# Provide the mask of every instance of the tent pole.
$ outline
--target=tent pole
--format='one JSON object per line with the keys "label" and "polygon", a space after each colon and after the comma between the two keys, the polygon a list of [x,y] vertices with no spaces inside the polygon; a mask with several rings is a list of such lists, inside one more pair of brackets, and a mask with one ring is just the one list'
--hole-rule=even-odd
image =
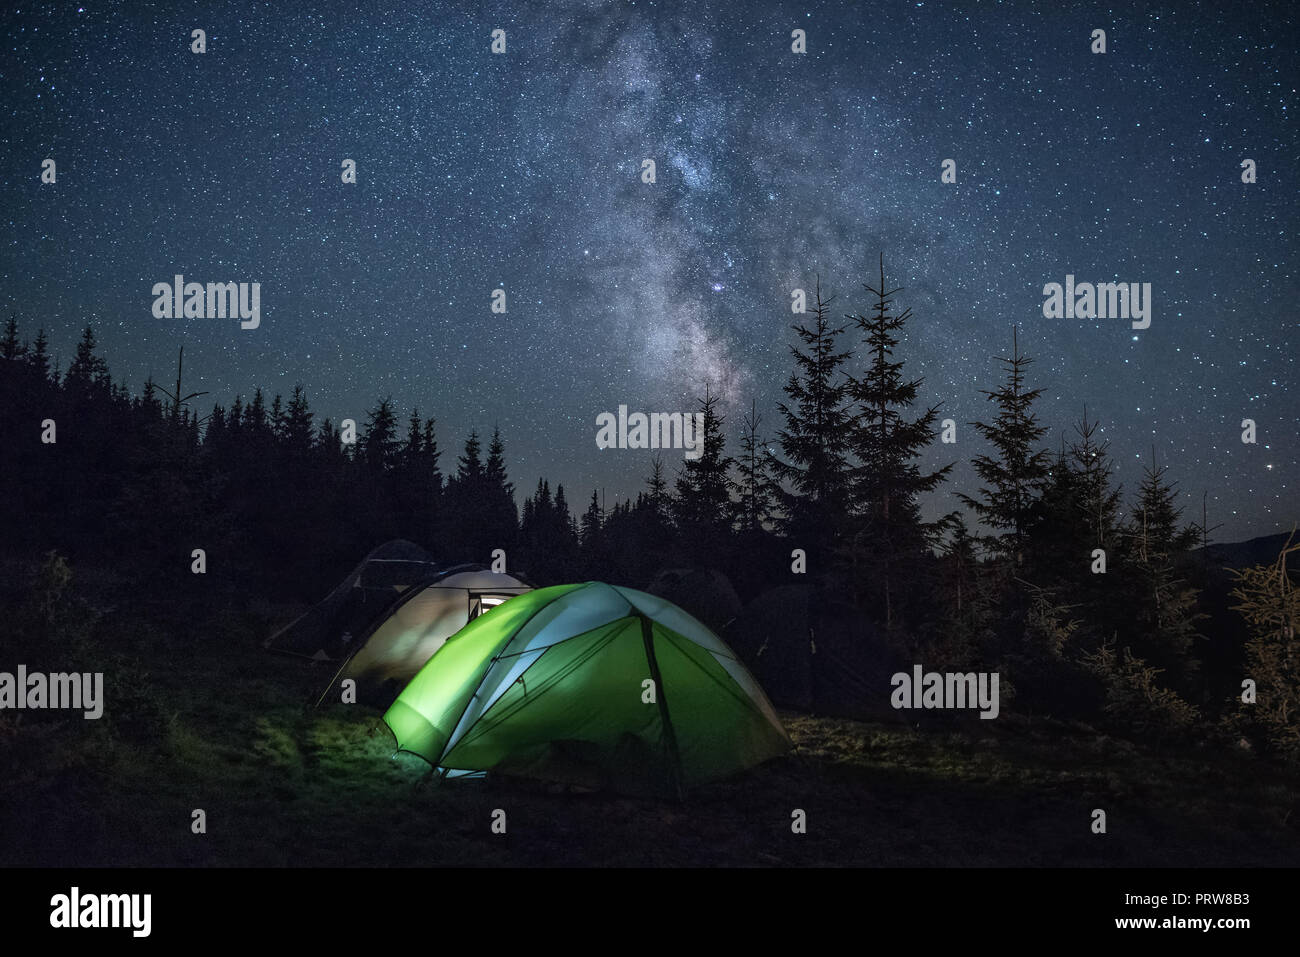
{"label": "tent pole", "polygon": [[329,683],[316,702],[314,708],[318,709],[337,681],[339,677],[346,668],[361,646],[359,645],[345,658]]}
{"label": "tent pole", "polygon": [[669,713],[665,690],[654,649],[652,624],[644,614],[638,614],[641,624],[642,637],[648,664],[655,689],[666,744],[669,755],[674,790],[679,801],[684,800],[681,760],[675,733]]}

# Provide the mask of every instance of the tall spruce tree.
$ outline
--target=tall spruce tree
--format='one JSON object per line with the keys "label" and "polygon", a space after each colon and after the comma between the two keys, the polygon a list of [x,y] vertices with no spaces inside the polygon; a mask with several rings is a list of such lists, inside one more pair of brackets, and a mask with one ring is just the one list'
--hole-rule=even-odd
{"label": "tall spruce tree", "polygon": [[995,597],[990,580],[978,557],[975,540],[963,518],[957,516],[951,524],[951,532],[942,545],[937,586],[934,595],[937,606],[930,624],[932,630],[930,644],[925,660],[933,660],[940,670],[965,671],[986,663],[986,656],[994,643]]}
{"label": "tall spruce tree", "polygon": [[[258,452],[264,450],[266,444],[264,440],[269,437],[269,428],[264,395],[261,387],[256,387],[254,392],[252,400],[246,407],[244,413],[244,426],[246,433],[254,443]],[[388,404],[387,413],[391,417],[391,400],[383,400]],[[372,414],[372,423],[379,410]]]}
{"label": "tall spruce tree", "polygon": [[476,486],[483,476],[483,467],[481,457],[481,442],[476,429],[470,431],[463,452],[458,458],[458,468],[456,479],[458,483],[468,486]]}
{"label": "tall spruce tree", "polygon": [[772,472],[772,459],[765,438],[758,432],[763,418],[757,412],[756,401],[751,400],[751,409],[742,419],[740,445],[740,454],[737,458],[738,478],[731,484],[736,497],[736,520],[737,530],[751,536],[761,533],[772,513],[777,489]]}
{"label": "tall spruce tree", "polygon": [[995,456],[980,454],[973,459],[974,468],[984,484],[976,498],[959,492],[959,498],[995,533],[988,542],[993,553],[1016,566],[1022,564],[1025,553],[1025,541],[1035,506],[1048,477],[1048,452],[1035,447],[1048,429],[1038,424],[1031,406],[1041,395],[1042,389],[1028,389],[1025,384],[1025,369],[1033,361],[1019,352],[1017,332],[1013,331],[1013,349],[1011,357],[996,357],[1005,369],[1005,381],[995,390],[980,390],[997,406],[998,415],[992,423],[977,421],[971,424],[995,448]]}
{"label": "tall spruce tree", "polygon": [[846,327],[832,325],[828,310],[834,299],[822,300],[818,276],[813,314],[806,321],[792,325],[801,345],[790,346],[796,367],[783,389],[789,401],[777,406],[786,424],[777,434],[783,457],[772,461],[776,476],[784,485],[779,494],[782,531],[808,551],[823,568],[829,564],[832,547],[840,534],[850,503],[850,466],[848,456],[848,414],[842,368],[852,355],[852,350],[838,351],[837,340]]}
{"label": "tall spruce tree", "polygon": [[48,351],[48,338],[43,327],[35,339],[27,356],[27,360],[32,369],[36,372],[40,385],[46,388],[49,384],[51,375],[50,362]]}
{"label": "tall spruce tree", "polygon": [[428,485],[429,476],[425,459],[423,421],[416,407],[408,418],[405,436],[396,453],[396,461],[392,478],[393,504],[399,534],[406,539],[423,540],[428,531],[429,490]]}
{"label": "tall spruce tree", "polygon": [[[397,437],[397,417],[392,405],[392,397],[383,397],[374,409],[369,412],[365,431],[359,442],[360,459],[373,474],[384,473],[396,464],[399,451],[399,445]],[[260,400],[260,389],[253,400],[256,405]]]}
{"label": "tall spruce tree", "polygon": [[1244,723],[1257,729],[1271,749],[1293,761],[1300,762],[1300,592],[1292,578],[1293,556],[1300,552],[1300,543],[1294,543],[1295,527],[1272,566],[1259,565],[1233,572],[1235,583],[1230,595],[1238,601],[1233,607],[1247,621],[1249,638],[1246,647],[1245,676],[1256,683],[1257,701],[1245,706]]}
{"label": "tall spruce tree", "polygon": [[490,486],[502,492],[513,500],[514,487],[508,478],[504,454],[504,443],[500,433],[499,427],[494,427],[492,439],[489,446],[488,455],[485,465],[484,476]]}
{"label": "tall spruce tree", "polygon": [[1082,510],[1087,527],[1089,540],[1093,547],[1105,549],[1114,546],[1122,499],[1122,486],[1112,483],[1114,465],[1109,456],[1109,441],[1096,439],[1099,428],[1098,421],[1089,421],[1086,406],[1081,421],[1074,426],[1078,439],[1070,444],[1069,451],[1071,464],[1079,479],[1078,507]]}
{"label": "tall spruce tree", "polygon": [[[282,443],[286,437],[286,425],[284,405],[282,395],[277,392],[273,397],[270,413],[271,434],[277,441]],[[183,403],[177,403],[174,407],[183,410]]]}
{"label": "tall spruce tree", "polygon": [[549,485],[539,477],[534,494],[525,498],[523,505],[520,529],[520,544],[524,554],[524,563],[535,576],[546,576],[549,570],[546,566],[546,530],[550,520],[551,503]]}
{"label": "tall spruce tree", "polygon": [[725,454],[724,419],[718,409],[718,398],[706,385],[705,394],[699,401],[698,411],[703,414],[702,435],[695,436],[700,448],[699,458],[687,459],[678,473],[672,504],[674,523],[681,535],[681,544],[689,561],[700,564],[716,564],[729,543],[731,504],[729,475],[734,460]]}
{"label": "tall spruce tree", "polygon": [[904,363],[894,358],[901,331],[912,315],[910,308],[895,313],[893,296],[902,289],[886,287],[881,254],[879,286],[863,285],[876,300],[869,314],[848,316],[863,337],[858,356],[866,356],[867,366],[859,376],[848,376],[846,391],[853,404],[854,415],[849,428],[849,445],[857,460],[850,473],[853,511],[852,534],[845,548],[852,567],[851,579],[855,595],[879,606],[886,627],[894,626],[899,582],[916,582],[927,547],[938,538],[944,524],[921,521],[920,497],[940,486],[952,468],[950,464],[934,471],[922,471],[917,460],[934,439],[939,406],[931,406],[912,419],[904,417],[916,403],[923,379],[905,380],[902,373]]}
{"label": "tall spruce tree", "polygon": [[409,463],[413,464],[419,461],[423,450],[423,442],[422,421],[417,407],[413,409],[409,418],[406,438],[401,450],[402,457]]}
{"label": "tall spruce tree", "polygon": [[468,434],[462,454],[457,458],[457,471],[448,481],[445,499],[447,504],[443,524],[449,547],[475,561],[486,561],[492,548],[498,547],[491,543],[495,532],[484,523],[484,518],[492,509],[482,456],[482,443],[475,428]]}
{"label": "tall spruce tree", "polygon": [[648,506],[656,512],[666,522],[668,518],[668,511],[670,500],[670,494],[661,455],[656,454],[652,462],[652,472],[646,479],[647,490],[646,495]]}
{"label": "tall spruce tree", "polygon": [[28,349],[19,341],[17,317],[12,314],[6,324],[3,340],[0,340],[0,359],[10,361],[21,360],[25,355]]}
{"label": "tall spruce tree", "polygon": [[75,399],[89,400],[101,393],[108,393],[111,382],[106,361],[96,354],[97,340],[92,327],[87,326],[84,330],[64,379],[64,391]]}
{"label": "tall spruce tree", "polygon": [[437,440],[435,419],[431,415],[424,420],[421,442],[421,477],[420,486],[425,494],[421,505],[418,529],[425,542],[434,543],[443,539],[444,513],[443,503],[444,491],[444,479],[439,462],[441,454]]}
{"label": "tall spruce tree", "polygon": [[671,495],[661,456],[657,454],[652,461],[650,475],[646,477],[646,490],[639,499],[634,513],[639,541],[637,546],[642,580],[651,575],[666,563],[673,548],[674,538],[671,515]]}
{"label": "tall spruce tree", "polygon": [[297,456],[304,457],[309,453],[313,442],[313,416],[303,386],[298,384],[294,386],[285,414],[283,430],[285,442],[288,449]]}
{"label": "tall spruce tree", "polygon": [[578,541],[576,524],[568,505],[563,485],[557,483],[552,506],[550,530],[547,539],[557,580],[564,580],[572,577],[578,571]]}
{"label": "tall spruce tree", "polygon": [[485,511],[481,517],[485,531],[485,540],[489,554],[497,548],[508,550],[514,546],[518,533],[518,512],[515,504],[513,483],[509,480],[505,458],[505,446],[498,426],[494,428],[483,473]]}
{"label": "tall spruce tree", "polygon": [[1058,591],[1081,621],[1076,644],[1096,646],[1114,636],[1116,616],[1125,614],[1116,599],[1119,584],[1109,567],[1122,562],[1122,549],[1118,534],[1122,490],[1113,483],[1113,465],[1107,453],[1107,443],[1098,439],[1099,423],[1089,419],[1085,408],[1082,420],[1074,425],[1076,439],[1062,449],[1050,471],[1047,485],[1036,509],[1029,537],[1030,566],[1035,582]]}
{"label": "tall spruce tree", "polygon": [[422,449],[429,475],[429,479],[432,493],[436,496],[441,493],[444,481],[439,462],[440,455],[436,435],[436,420],[432,417],[427,417],[423,424]]}
{"label": "tall spruce tree", "polygon": [[579,536],[581,546],[589,559],[598,552],[600,545],[601,532],[603,521],[603,514],[597,490],[593,489],[592,496],[588,507],[581,517]]}
{"label": "tall spruce tree", "polygon": [[1091,548],[1086,514],[1081,501],[1082,489],[1081,478],[1067,454],[1063,435],[1059,448],[1048,469],[1040,496],[1032,511],[1026,541],[1026,575],[1042,588],[1051,589],[1063,588],[1074,598],[1085,576],[1090,576]]}
{"label": "tall spruce tree", "polygon": [[1199,536],[1195,527],[1182,525],[1177,485],[1167,480],[1167,467],[1156,463],[1153,449],[1151,465],[1145,467],[1136,505],[1123,534],[1127,538],[1122,575],[1128,589],[1120,604],[1124,611],[1121,635],[1136,654],[1167,675],[1167,680],[1184,692],[1200,667],[1195,654],[1200,622],[1205,617],[1197,608],[1198,591],[1182,577],[1189,564],[1188,552]]}

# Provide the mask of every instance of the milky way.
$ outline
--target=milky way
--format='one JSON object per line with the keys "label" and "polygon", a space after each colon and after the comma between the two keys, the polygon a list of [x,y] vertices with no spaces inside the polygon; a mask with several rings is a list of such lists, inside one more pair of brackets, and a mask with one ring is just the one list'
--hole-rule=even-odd
{"label": "milky way", "polygon": [[[530,489],[540,474],[567,484],[572,499],[635,494],[651,453],[596,449],[595,417],[604,410],[688,410],[707,384],[721,395],[732,426],[754,398],[772,435],[789,363],[791,290],[822,284],[838,315],[863,309],[879,255],[915,316],[899,354],[925,382],[922,397],[962,424],[989,414],[985,398],[1017,326],[1053,449],[1084,407],[1101,422],[1129,489],[1155,450],[1198,517],[1203,491],[1222,539],[1283,530],[1300,516],[1296,501],[1297,138],[1294,125],[1299,35],[1290,3],[1128,13],[1090,4],[560,4],[404,5],[379,13],[366,4],[234,4],[177,13],[168,4],[22,6],[3,15],[2,127],[5,241],[0,249],[0,304],[30,337],[43,324],[65,368],[81,326],[93,323],[116,379],[168,378],[179,344],[205,401],[305,385],[317,414],[360,419],[382,394],[436,416],[444,449],[458,448],[468,429],[502,427],[516,484]],[[225,320],[156,320],[149,289],[179,272],[197,281],[260,281],[263,324],[248,332]],[[1116,319],[1044,319],[1043,287],[1070,274],[1087,281],[1151,282],[1155,309],[1149,330]],[[973,490],[968,460],[984,448],[964,424],[957,445],[933,448],[931,461],[959,461],[950,489]],[[1258,444],[1240,442],[1242,419],[1258,421]],[[207,53],[190,52],[191,29],[206,30]],[[807,54],[791,52],[791,30],[807,31]],[[357,161],[357,184],[340,182],[344,158]],[[39,182],[44,159],[57,161],[57,183]],[[1241,183],[1242,159],[1257,162],[1258,182]],[[506,30],[506,53],[490,53],[492,30]],[[1107,53],[1091,53],[1090,34],[1106,30]],[[939,181],[946,158],[957,161],[957,183]],[[504,316],[489,309],[495,288],[508,294]],[[640,179],[645,158],[656,161],[656,183]],[[953,507],[945,491],[926,510]]]}

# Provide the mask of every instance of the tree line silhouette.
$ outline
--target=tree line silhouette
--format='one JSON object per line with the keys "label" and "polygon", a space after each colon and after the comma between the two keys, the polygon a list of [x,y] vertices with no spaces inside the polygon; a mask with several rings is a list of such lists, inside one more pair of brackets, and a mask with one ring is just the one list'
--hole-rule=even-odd
{"label": "tree line silhouette", "polygon": [[[0,342],[0,445],[5,451],[6,552],[29,559],[54,549],[78,565],[113,565],[153,589],[192,587],[191,549],[205,549],[209,575],[252,594],[314,600],[375,543],[398,537],[418,541],[443,561],[487,561],[495,548],[536,584],[594,578],[642,588],[665,567],[722,569],[745,599],[775,585],[805,581],[821,602],[849,607],[892,650],[933,670],[1000,671],[1004,709],[1084,718],[1151,738],[1179,737],[1213,719],[1238,730],[1241,674],[1252,668],[1283,696],[1300,688],[1299,656],[1277,656],[1278,643],[1293,639],[1295,600],[1285,568],[1240,600],[1276,610],[1226,638],[1234,647],[1207,672],[1203,607],[1205,523],[1184,522],[1167,466],[1149,462],[1127,509],[1097,422],[1084,413],[1056,452],[1045,450],[1027,358],[1014,338],[987,396],[991,415],[971,424],[984,443],[972,462],[980,487],[958,492],[979,528],[956,512],[924,521],[923,499],[949,481],[952,464],[926,471],[919,462],[936,438],[941,406],[920,404],[924,380],[907,378],[897,347],[912,311],[898,310],[881,263],[879,281],[862,285],[869,307],[834,320],[818,281],[811,310],[793,324],[792,365],[774,436],[766,434],[755,402],[742,418],[733,456],[718,396],[706,385],[698,406],[704,417],[703,451],[671,475],[656,457],[640,493],[606,508],[595,490],[576,516],[564,487],[541,477],[517,509],[502,431],[470,432],[454,460],[444,457],[434,417],[414,408],[403,422],[390,396],[379,399],[349,446],[332,420],[317,421],[302,385],[268,400],[260,388],[200,415],[188,396],[146,380],[139,394],[112,380],[91,328],[86,328],[65,373],[53,367],[44,330],[28,343],[11,317]],[[1267,741],[1294,740],[1298,719],[1285,710]],[[798,549],[807,572],[796,574]]]}

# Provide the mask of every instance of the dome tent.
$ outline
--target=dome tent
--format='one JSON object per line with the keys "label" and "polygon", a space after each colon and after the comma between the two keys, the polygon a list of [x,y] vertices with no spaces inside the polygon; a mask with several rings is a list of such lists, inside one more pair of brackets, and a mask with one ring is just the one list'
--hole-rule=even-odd
{"label": "dome tent", "polygon": [[403,591],[416,582],[427,578],[437,571],[438,566],[424,549],[408,541],[393,540],[375,548],[323,599],[294,621],[265,640],[264,648],[319,660],[337,660],[345,655],[353,640],[379,620]]}
{"label": "dome tent", "polygon": [[355,681],[356,701],[386,708],[403,687],[450,637],[471,621],[515,596],[531,591],[532,586],[511,575],[490,571],[478,565],[463,565],[447,569],[412,586],[390,604],[387,614],[362,634],[320,700],[324,701],[346,678]]}
{"label": "dome tent", "polygon": [[774,702],[798,711],[858,719],[900,720],[901,714],[890,705],[891,676],[901,671],[909,673],[912,666],[862,613],[830,590],[802,584],[780,586],[758,595],[724,630],[725,638],[766,688]]}
{"label": "dome tent", "polygon": [[784,753],[792,746],[767,697],[732,651],[703,624],[662,598],[628,588],[591,582],[549,587],[530,592],[473,621],[443,645],[400,694],[384,716],[401,750],[419,755],[445,773],[488,771],[635,794],[671,796]]}
{"label": "dome tent", "polygon": [[651,594],[666,599],[694,616],[715,632],[721,632],[729,621],[740,613],[743,605],[729,579],[719,570],[708,568],[674,568],[659,571],[644,590]]}

